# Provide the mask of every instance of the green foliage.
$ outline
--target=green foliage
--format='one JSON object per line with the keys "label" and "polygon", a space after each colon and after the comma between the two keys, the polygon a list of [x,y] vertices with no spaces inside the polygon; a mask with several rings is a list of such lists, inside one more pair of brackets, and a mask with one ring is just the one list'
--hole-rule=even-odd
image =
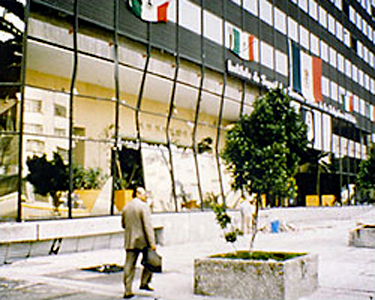
{"label": "green foliage", "polygon": [[232,188],[236,190],[246,190],[250,193],[276,195],[282,197],[290,197],[295,195],[294,177],[298,166],[306,152],[308,143],[306,126],[294,109],[290,104],[291,99],[279,89],[275,89],[260,97],[255,101],[253,113],[242,116],[235,124],[233,128],[227,131],[226,142],[222,155],[233,178]]}
{"label": "green foliage", "polygon": [[215,201],[211,202],[211,206],[215,214],[217,222],[224,231],[224,236],[227,242],[229,242],[233,243],[237,240],[238,236],[244,235],[242,234],[244,233],[237,228],[234,228],[231,223],[231,219],[229,215],[227,213],[226,208],[224,204],[220,204]]}
{"label": "green foliage", "polygon": [[42,157],[35,156],[31,158],[27,158],[27,165],[30,173],[28,174],[26,178],[34,187],[36,193],[46,196],[47,194],[51,195],[53,199],[53,203],[56,209],[60,205],[58,192],[65,191],[69,189],[69,172],[68,165],[66,165],[61,157],[58,153],[53,153],[53,160],[47,160],[45,153]]}
{"label": "green foliage", "polygon": [[357,175],[356,181],[357,187],[361,190],[366,190],[375,189],[375,144],[372,144],[370,148],[369,155],[367,159],[366,160],[362,160],[359,166],[359,171]]}
{"label": "green foliage", "polygon": [[273,252],[267,252],[255,251],[251,252],[247,251],[238,251],[235,253],[230,253],[215,255],[211,257],[216,258],[221,258],[238,259],[259,260],[267,261],[268,260],[283,261],[297,257],[302,256],[307,254],[305,253],[295,253]]}
{"label": "green foliage", "polygon": [[224,205],[222,204],[220,204],[214,203],[212,206],[214,212],[216,216],[216,219],[221,228],[224,229],[228,226],[227,225],[231,223],[231,219],[229,215],[226,213],[226,209]]}
{"label": "green foliage", "polygon": [[212,138],[208,137],[205,138],[197,144],[197,151],[200,155],[201,154],[205,152],[211,152],[212,150],[212,145],[213,141]]}
{"label": "green foliage", "polygon": [[103,185],[105,180],[105,176],[104,176],[101,168],[92,168],[84,169],[82,165],[77,165],[73,167],[73,188],[76,189],[100,189]]}

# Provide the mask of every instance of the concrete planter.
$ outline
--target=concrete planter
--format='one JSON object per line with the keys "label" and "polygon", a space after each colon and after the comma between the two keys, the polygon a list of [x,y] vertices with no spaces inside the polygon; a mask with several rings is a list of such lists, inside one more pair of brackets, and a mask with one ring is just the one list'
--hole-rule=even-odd
{"label": "concrete planter", "polygon": [[266,300],[275,299],[294,299],[311,294],[318,287],[318,256],[314,254],[303,254],[303,255],[282,261],[271,260],[265,261],[260,260],[238,259],[219,258],[211,257],[195,260],[194,269],[195,281],[194,292],[198,294],[223,297],[234,298]]}
{"label": "concrete planter", "polygon": [[375,225],[364,225],[350,232],[349,245],[357,247],[362,247],[375,248]]}

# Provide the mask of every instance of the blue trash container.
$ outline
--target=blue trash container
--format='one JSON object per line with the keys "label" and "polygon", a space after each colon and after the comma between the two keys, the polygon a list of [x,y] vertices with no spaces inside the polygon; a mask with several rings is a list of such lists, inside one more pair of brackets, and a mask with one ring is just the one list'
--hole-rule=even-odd
{"label": "blue trash container", "polygon": [[279,233],[280,221],[278,220],[274,220],[276,221],[272,221],[271,224],[271,233]]}

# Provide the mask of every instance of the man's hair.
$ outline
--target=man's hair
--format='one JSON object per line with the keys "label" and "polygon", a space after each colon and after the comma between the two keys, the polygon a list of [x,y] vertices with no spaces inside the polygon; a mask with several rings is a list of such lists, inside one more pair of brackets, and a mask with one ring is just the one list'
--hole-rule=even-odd
{"label": "man's hair", "polygon": [[143,189],[146,189],[142,186],[137,186],[139,187],[134,187],[133,192],[133,196],[132,194],[133,198],[136,197],[138,192],[141,192],[141,189],[145,190]]}

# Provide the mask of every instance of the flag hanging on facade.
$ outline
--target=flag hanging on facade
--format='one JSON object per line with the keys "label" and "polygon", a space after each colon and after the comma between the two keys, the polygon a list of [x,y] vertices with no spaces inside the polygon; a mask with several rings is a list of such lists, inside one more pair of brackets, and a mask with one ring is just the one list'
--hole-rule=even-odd
{"label": "flag hanging on facade", "polygon": [[347,94],[343,94],[342,97],[342,104],[343,110],[349,112],[353,112],[354,108],[354,102],[353,95]]}
{"label": "flag hanging on facade", "polygon": [[240,44],[241,36],[240,31],[233,27],[228,27],[228,33],[229,45],[229,49],[237,55],[239,56],[240,54]]}
{"label": "flag hanging on facade", "polygon": [[227,48],[242,59],[249,61],[254,61],[254,47],[255,37],[247,32],[242,32],[238,29],[230,24],[227,24],[226,29],[226,37],[227,35],[226,44]]}
{"label": "flag hanging on facade", "polygon": [[171,0],[127,0],[131,11],[138,17],[145,21],[150,22],[168,22],[168,16],[167,14],[169,5]]}
{"label": "flag hanging on facade", "polygon": [[298,92],[302,95],[310,102],[322,102],[323,99],[322,94],[321,77],[322,79],[322,61],[320,58],[312,56],[303,51],[301,51],[297,45],[292,41],[291,44],[291,50],[290,52],[292,57],[291,62],[292,63],[291,70],[291,85],[294,91]]}
{"label": "flag hanging on facade", "polygon": [[254,61],[254,42],[255,38],[254,35],[249,34],[247,33],[243,33],[242,36],[242,40],[240,52],[240,57],[245,60],[252,61]]}

